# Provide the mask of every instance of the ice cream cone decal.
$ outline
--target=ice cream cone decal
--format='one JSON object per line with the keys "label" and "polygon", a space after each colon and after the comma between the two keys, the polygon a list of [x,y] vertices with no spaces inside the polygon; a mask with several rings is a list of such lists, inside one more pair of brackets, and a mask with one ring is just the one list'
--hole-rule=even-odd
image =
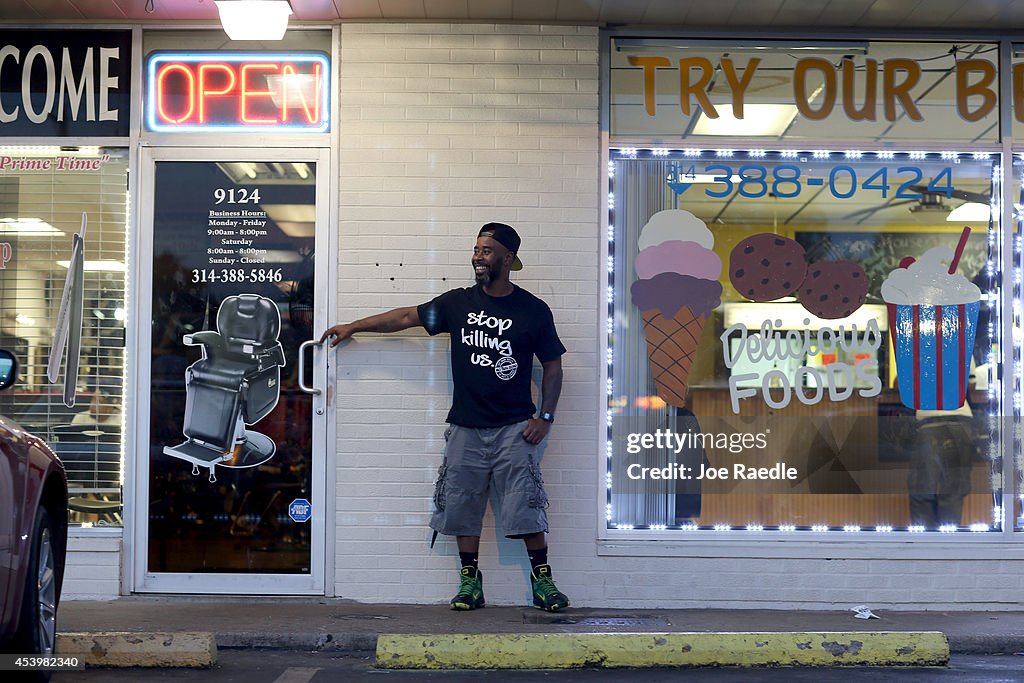
{"label": "ice cream cone decal", "polygon": [[631,287],[632,300],[642,313],[650,369],[658,396],[670,405],[681,407],[685,405],[689,374],[704,326],[711,312],[721,303],[722,286],[718,280],[722,269],[721,260],[713,250],[714,238],[704,223],[690,212],[683,210],[664,210],[653,215],[640,232],[639,243],[640,251],[636,259],[637,280]]}
{"label": "ice cream cone decal", "polygon": [[971,229],[965,226],[955,252],[947,247],[934,247],[917,259],[907,257],[901,260],[899,267],[890,272],[881,289],[882,298],[887,303],[891,334],[896,358],[898,385],[902,404],[920,410],[954,410],[962,406],[966,398],[968,374],[976,336],[981,294],[980,289],[965,277],[955,272]]}
{"label": "ice cream cone decal", "polygon": [[668,404],[682,407],[685,403],[689,373],[706,320],[706,315],[695,316],[691,308],[684,306],[671,317],[666,317],[660,310],[652,309],[643,312],[644,328],[651,373],[656,385],[658,395]]}

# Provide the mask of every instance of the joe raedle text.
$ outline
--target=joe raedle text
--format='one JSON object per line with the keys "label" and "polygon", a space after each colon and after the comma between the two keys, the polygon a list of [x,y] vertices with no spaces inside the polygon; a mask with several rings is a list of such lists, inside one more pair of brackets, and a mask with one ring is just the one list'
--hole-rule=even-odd
{"label": "joe raedle text", "polygon": [[674,462],[662,467],[649,467],[634,463],[627,467],[627,476],[632,480],[658,479],[685,480],[693,479],[700,480],[794,480],[798,479],[797,469],[788,465],[784,462],[777,462],[768,467],[758,467],[735,463],[731,466],[713,467],[703,464],[693,467]]}
{"label": "joe raedle text", "polygon": [[[711,449],[737,454],[745,452],[760,452],[767,448],[767,442],[770,430],[753,433],[677,432],[667,429],[661,429],[651,432],[630,432],[626,438],[626,452],[633,456],[649,450],[669,455],[670,461],[656,466],[633,463],[626,468],[626,475],[632,480],[729,480],[748,481],[795,480],[799,478],[797,469],[783,461],[756,465],[738,463],[722,466],[713,466],[684,456],[696,450],[702,452]],[[681,458],[689,463],[678,462]]]}

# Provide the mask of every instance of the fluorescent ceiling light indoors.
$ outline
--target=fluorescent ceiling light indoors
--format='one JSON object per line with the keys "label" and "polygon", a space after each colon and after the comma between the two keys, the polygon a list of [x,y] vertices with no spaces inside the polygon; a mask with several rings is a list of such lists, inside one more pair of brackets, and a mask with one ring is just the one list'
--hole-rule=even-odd
{"label": "fluorescent ceiling light indoors", "polygon": [[63,236],[65,233],[39,218],[15,218],[8,217],[4,218],[0,218],[0,235],[35,236],[47,236],[56,237]]}
{"label": "fluorescent ceiling light indoors", "polygon": [[287,235],[291,237],[315,237],[315,206],[311,204],[261,204],[264,210],[269,218]]}
{"label": "fluorescent ceiling light indoors", "polygon": [[983,222],[987,223],[990,219],[991,211],[990,207],[986,204],[974,202],[965,202],[951,211],[946,218],[946,222]]}
{"label": "fluorescent ceiling light indoors", "polygon": [[695,135],[725,136],[781,136],[793,121],[798,111],[796,105],[782,104],[745,104],[744,109],[744,119],[733,118],[729,105],[718,107],[719,117],[712,120],[702,111],[692,132]]}
{"label": "fluorescent ceiling light indoors", "polygon": [[[84,263],[84,270],[87,272],[124,272],[126,269],[124,263],[114,260],[97,260],[93,261],[87,260]],[[58,265],[64,268],[68,268],[70,263],[68,260],[56,262]]]}

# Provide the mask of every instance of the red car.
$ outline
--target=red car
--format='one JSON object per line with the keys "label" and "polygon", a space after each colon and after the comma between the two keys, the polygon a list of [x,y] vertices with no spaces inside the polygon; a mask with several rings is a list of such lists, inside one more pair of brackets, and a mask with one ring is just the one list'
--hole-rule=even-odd
{"label": "red car", "polygon": [[[17,654],[53,654],[56,637],[56,615],[64,572],[67,542],[67,481],[63,465],[48,445],[39,438],[23,430],[13,421],[0,415],[0,554],[0,650]],[[17,380],[18,363],[13,353],[0,348],[0,391],[9,387]]]}

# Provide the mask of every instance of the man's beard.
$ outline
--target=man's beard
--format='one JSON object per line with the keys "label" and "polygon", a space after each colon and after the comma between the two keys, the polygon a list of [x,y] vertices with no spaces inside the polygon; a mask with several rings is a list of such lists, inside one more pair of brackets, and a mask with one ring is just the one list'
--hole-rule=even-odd
{"label": "man's beard", "polygon": [[495,267],[491,267],[485,266],[485,270],[482,272],[477,272],[474,270],[475,279],[479,285],[486,286],[492,283],[497,277],[500,271]]}

